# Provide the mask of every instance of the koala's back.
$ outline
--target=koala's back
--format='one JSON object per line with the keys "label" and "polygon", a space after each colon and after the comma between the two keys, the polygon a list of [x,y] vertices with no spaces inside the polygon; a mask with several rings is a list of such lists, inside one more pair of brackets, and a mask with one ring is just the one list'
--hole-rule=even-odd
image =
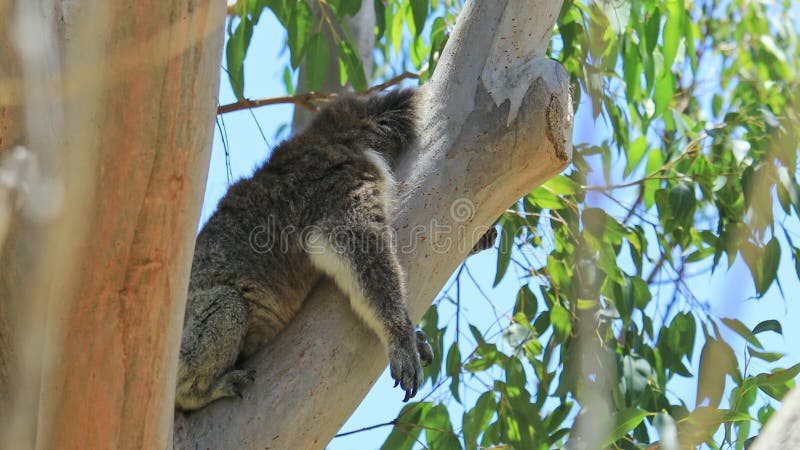
{"label": "koala's back", "polygon": [[367,101],[344,99],[323,110],[305,132],[277,146],[268,162],[254,172],[253,176],[235,183],[220,201],[217,209],[198,235],[191,273],[178,376],[177,407],[187,410],[198,409],[214,399],[237,394],[236,385],[253,376],[247,372],[231,369],[237,360],[250,356],[274,338],[298,312],[305,298],[322,274],[310,260],[307,237],[322,228],[327,237],[338,229],[351,230],[384,226],[389,218],[394,186],[389,165],[410,140],[413,132],[411,122],[412,93],[401,92]]}

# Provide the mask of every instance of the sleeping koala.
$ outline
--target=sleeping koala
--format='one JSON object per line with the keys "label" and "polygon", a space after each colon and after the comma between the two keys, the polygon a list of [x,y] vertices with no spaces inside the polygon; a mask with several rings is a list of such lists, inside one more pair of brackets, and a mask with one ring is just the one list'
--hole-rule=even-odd
{"label": "sleeping koala", "polygon": [[[199,409],[218,398],[238,396],[241,384],[253,381],[253,371],[237,370],[234,365],[264,347],[294,318],[306,296],[322,275],[332,278],[349,299],[354,310],[378,336],[387,350],[392,378],[405,392],[404,402],[415,396],[423,380],[421,362],[429,363],[434,356],[423,332],[415,330],[407,309],[403,272],[395,255],[388,226],[392,218],[392,203],[396,196],[392,167],[398,156],[413,145],[416,133],[415,90],[396,90],[387,94],[337,100],[322,110],[305,131],[278,145],[269,160],[251,176],[232,185],[198,236],[191,273],[177,379],[176,407],[185,411]],[[496,233],[482,239],[477,250],[493,245]]]}

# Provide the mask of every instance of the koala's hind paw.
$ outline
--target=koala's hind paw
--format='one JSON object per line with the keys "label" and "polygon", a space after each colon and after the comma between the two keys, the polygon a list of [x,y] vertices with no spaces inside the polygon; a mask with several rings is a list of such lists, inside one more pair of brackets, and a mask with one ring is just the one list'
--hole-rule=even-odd
{"label": "koala's hind paw", "polygon": [[416,330],[416,336],[417,348],[422,365],[426,366],[430,365],[434,357],[432,348],[428,341],[426,334],[420,330]]}
{"label": "koala's hind paw", "polygon": [[224,375],[216,382],[214,391],[215,391],[217,397],[232,397],[234,396],[242,398],[241,389],[242,386],[254,382],[255,370],[232,370]]}
{"label": "koala's hind paw", "polygon": [[409,339],[401,344],[392,346],[390,352],[390,373],[395,382],[395,387],[399,385],[405,392],[404,402],[415,396],[423,381],[423,373],[417,348],[412,335],[412,339]]}

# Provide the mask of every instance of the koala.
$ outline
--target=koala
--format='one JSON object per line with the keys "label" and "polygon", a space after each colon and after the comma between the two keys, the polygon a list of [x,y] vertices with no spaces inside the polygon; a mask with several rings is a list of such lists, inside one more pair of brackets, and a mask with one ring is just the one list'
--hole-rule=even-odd
{"label": "koala", "polygon": [[396,90],[387,94],[338,100],[322,110],[305,131],[278,145],[267,162],[251,176],[232,185],[198,235],[191,273],[177,375],[176,408],[186,411],[196,410],[222,397],[240,396],[241,385],[253,381],[254,372],[236,369],[236,364],[270,343],[298,312],[306,296],[322,275],[330,277],[347,296],[353,309],[378,336],[387,350],[393,379],[405,392],[404,402],[415,395],[424,378],[420,362],[431,362],[433,354],[424,334],[416,331],[408,315],[403,272],[395,256],[387,227],[392,217],[392,202],[396,195],[392,167],[398,156],[415,143],[415,90]]}
{"label": "koala", "polygon": [[253,381],[254,371],[236,369],[237,364],[268,344],[295,316],[310,291],[323,275],[331,278],[349,298],[352,308],[382,341],[388,356],[391,376],[405,392],[404,402],[415,396],[423,380],[422,363],[431,363],[434,354],[423,333],[415,330],[407,309],[404,274],[394,252],[388,226],[393,216],[392,204],[397,196],[392,169],[399,156],[414,145],[416,137],[415,90],[396,90],[384,95],[342,98],[320,111],[305,131],[278,145],[269,159],[249,177],[232,185],[198,235],[191,273],[177,375],[176,408],[185,411],[197,410],[220,398],[239,396],[242,385]]}

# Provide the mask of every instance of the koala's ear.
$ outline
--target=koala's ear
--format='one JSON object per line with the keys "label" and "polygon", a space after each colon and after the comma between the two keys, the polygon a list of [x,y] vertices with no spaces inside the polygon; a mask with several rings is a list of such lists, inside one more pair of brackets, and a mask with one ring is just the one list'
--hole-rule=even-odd
{"label": "koala's ear", "polygon": [[416,140],[416,131],[417,97],[416,90],[412,89],[397,89],[382,95],[372,95],[367,101],[367,112],[371,120],[382,128],[391,130],[399,136],[402,142],[407,143]]}
{"label": "koala's ear", "polygon": [[383,94],[373,95],[368,98],[368,115],[377,116],[390,114],[392,115],[397,114],[405,116],[414,113],[416,105],[416,90],[409,88],[405,89],[396,89]]}

